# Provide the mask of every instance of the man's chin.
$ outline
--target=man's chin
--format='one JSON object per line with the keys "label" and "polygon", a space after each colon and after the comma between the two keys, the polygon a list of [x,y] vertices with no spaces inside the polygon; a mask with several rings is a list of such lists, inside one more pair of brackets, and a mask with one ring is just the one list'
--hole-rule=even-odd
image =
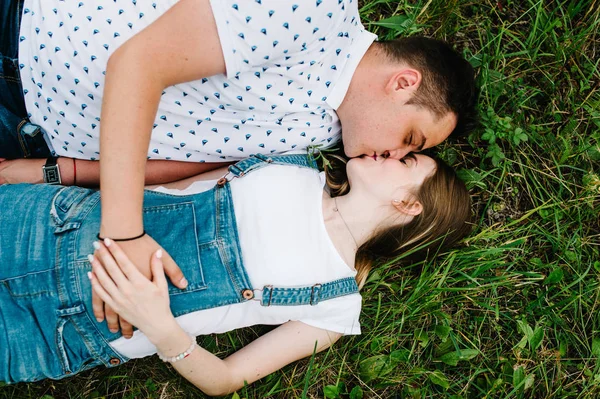
{"label": "man's chin", "polygon": [[346,157],[351,158],[360,157],[358,156],[364,155],[355,148],[351,146],[346,147],[345,145],[344,150],[344,152],[346,156]]}

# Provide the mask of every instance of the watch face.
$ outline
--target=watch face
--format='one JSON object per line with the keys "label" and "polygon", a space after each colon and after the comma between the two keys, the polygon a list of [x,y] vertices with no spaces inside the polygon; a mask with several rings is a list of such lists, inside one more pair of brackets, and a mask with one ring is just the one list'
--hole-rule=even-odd
{"label": "watch face", "polygon": [[59,169],[57,165],[53,165],[55,166],[44,167],[43,169],[44,173],[44,182],[48,184],[61,184],[61,181]]}
{"label": "watch face", "polygon": [[21,127],[21,131],[22,133],[32,137],[36,136],[41,130],[39,126],[31,123],[27,123]]}

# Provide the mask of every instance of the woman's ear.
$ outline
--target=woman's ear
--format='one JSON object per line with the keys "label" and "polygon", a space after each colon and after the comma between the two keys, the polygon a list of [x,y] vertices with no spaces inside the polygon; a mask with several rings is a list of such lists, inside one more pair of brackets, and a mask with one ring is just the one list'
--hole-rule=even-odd
{"label": "woman's ear", "polygon": [[416,216],[422,213],[423,209],[422,205],[419,201],[415,200],[402,200],[394,199],[391,204],[399,211],[407,215],[412,216]]}

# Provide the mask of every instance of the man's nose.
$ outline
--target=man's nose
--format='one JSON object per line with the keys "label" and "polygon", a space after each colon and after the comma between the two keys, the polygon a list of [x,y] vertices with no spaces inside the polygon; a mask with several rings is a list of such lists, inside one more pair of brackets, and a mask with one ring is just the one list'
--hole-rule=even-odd
{"label": "man's nose", "polygon": [[396,149],[394,150],[389,150],[384,153],[385,154],[389,157],[391,158],[400,160],[401,159],[409,153],[410,151],[406,149]]}

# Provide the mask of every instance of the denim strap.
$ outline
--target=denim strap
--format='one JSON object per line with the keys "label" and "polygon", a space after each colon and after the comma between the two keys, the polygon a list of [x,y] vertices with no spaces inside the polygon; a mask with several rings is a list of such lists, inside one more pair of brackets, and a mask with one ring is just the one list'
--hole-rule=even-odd
{"label": "denim strap", "polygon": [[[312,286],[291,288],[275,287],[271,285],[264,286],[262,290],[253,290],[262,293],[259,298],[251,298],[260,301],[262,306],[282,306],[305,305],[316,305],[321,301],[360,292],[354,277],[348,277]],[[242,177],[253,171],[271,164],[286,165],[293,165],[307,168],[318,169],[317,164],[313,156],[309,153],[305,154],[287,154],[271,156],[265,156],[261,154],[254,154],[247,158],[229,166],[228,170],[233,177]]]}
{"label": "denim strap", "polygon": [[263,297],[255,299],[260,301],[262,306],[316,305],[321,301],[356,293],[360,292],[354,277],[348,277],[329,282],[306,287],[290,288],[281,288],[270,285],[265,286],[261,292]]}
{"label": "denim strap", "polygon": [[313,157],[309,154],[287,154],[272,156],[268,157],[260,154],[252,154],[250,157],[229,166],[228,171],[235,177],[242,177],[253,171],[261,168],[270,164],[287,165],[292,165],[309,168],[317,169],[317,164]]}

